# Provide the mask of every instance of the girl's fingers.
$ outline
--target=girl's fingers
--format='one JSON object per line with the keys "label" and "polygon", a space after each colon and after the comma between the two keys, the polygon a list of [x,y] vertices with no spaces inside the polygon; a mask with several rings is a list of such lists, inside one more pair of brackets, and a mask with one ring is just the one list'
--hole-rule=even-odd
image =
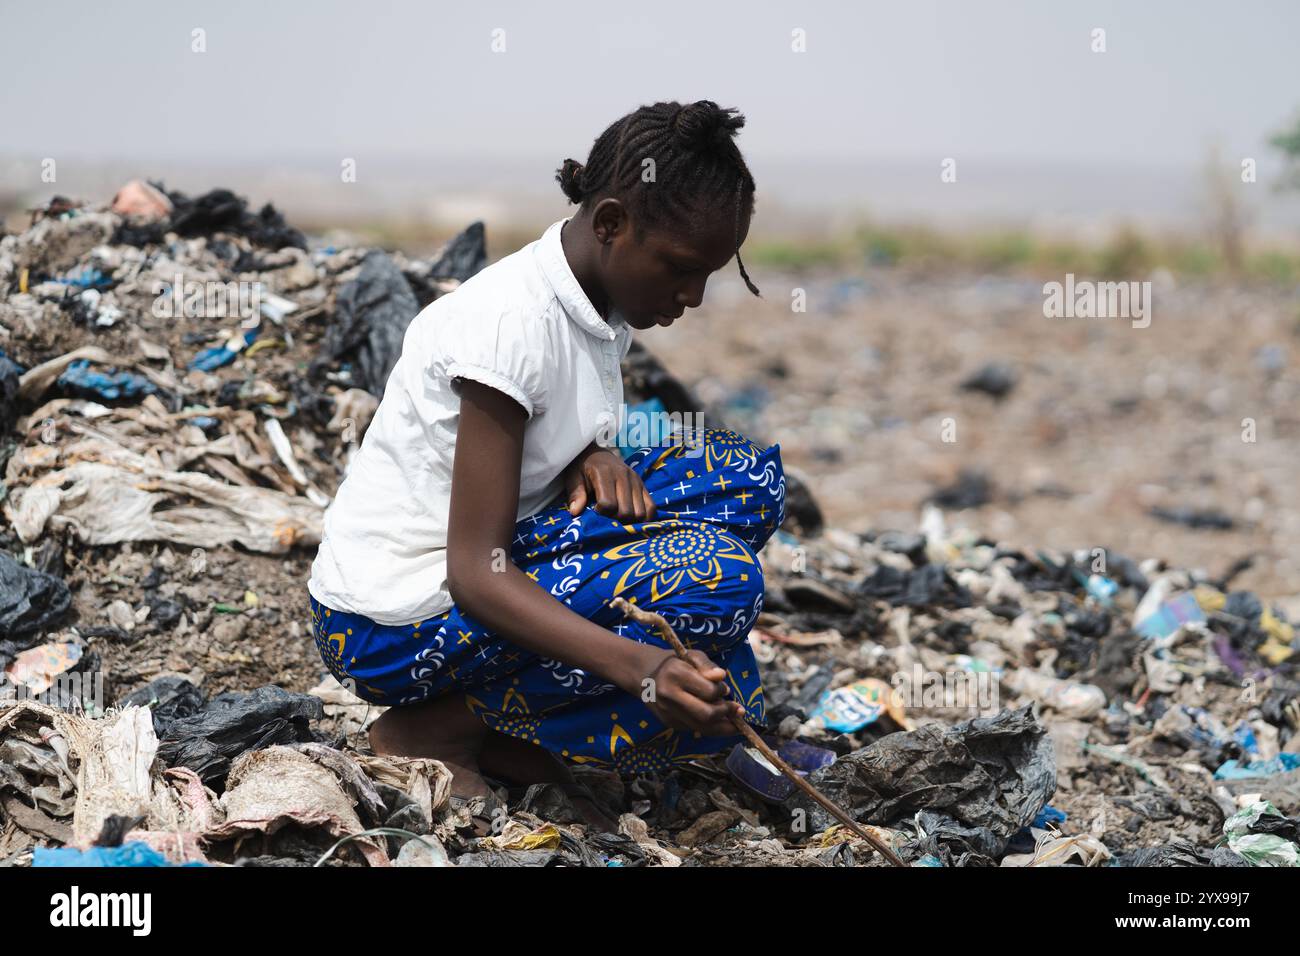
{"label": "girl's fingers", "polygon": [[692,666],[688,672],[683,674],[681,683],[684,689],[695,697],[707,701],[721,700],[726,694],[724,680],[727,674],[721,667],[711,666],[703,674]]}
{"label": "girl's fingers", "polygon": [[579,515],[585,508],[587,504],[587,490],[584,482],[579,482],[569,493],[569,512],[575,516]]}
{"label": "girl's fingers", "polygon": [[699,728],[701,733],[708,736],[730,736],[738,733],[731,721],[731,715],[736,712],[731,704],[721,704],[708,706],[708,716],[701,724]]}
{"label": "girl's fingers", "polygon": [[649,520],[653,519],[655,512],[654,502],[646,488],[640,475],[629,469],[629,475],[633,496],[638,505],[638,513],[641,520]]}
{"label": "girl's fingers", "polygon": [[632,502],[631,491],[628,479],[629,472],[624,470],[615,477],[615,485],[618,509],[617,514],[620,518],[625,520],[632,515]]}
{"label": "girl's fingers", "polygon": [[614,514],[617,507],[617,499],[616,492],[611,488],[609,478],[598,469],[593,469],[592,480],[593,490],[597,503],[597,512],[606,515]]}
{"label": "girl's fingers", "polygon": [[690,650],[688,655],[697,672],[710,681],[723,681],[726,677],[726,671],[714,662],[701,650]]}

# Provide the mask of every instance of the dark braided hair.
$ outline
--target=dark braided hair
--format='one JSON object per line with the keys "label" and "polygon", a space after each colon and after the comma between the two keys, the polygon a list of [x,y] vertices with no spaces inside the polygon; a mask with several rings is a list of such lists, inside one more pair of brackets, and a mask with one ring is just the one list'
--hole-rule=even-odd
{"label": "dark braided hair", "polygon": [[[661,102],[635,110],[609,126],[595,142],[585,165],[567,158],[555,176],[566,196],[583,209],[592,208],[601,198],[615,197],[629,206],[639,238],[645,226],[684,227],[701,221],[706,216],[734,212],[736,257],[742,278],[755,296],[760,294],[748,275],[739,254],[740,224],[753,213],[755,183],[733,139],[746,120],[734,109],[722,109],[714,101],[702,100],[693,103]],[[654,181],[646,182],[642,179],[645,159],[653,159]]]}

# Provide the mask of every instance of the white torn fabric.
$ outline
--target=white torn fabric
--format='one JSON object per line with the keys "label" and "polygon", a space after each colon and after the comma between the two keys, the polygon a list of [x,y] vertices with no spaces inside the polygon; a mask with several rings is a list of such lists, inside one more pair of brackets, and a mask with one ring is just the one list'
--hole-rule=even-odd
{"label": "white torn fabric", "polygon": [[83,848],[93,845],[109,816],[143,817],[140,827],[128,831],[127,839],[140,839],[167,855],[174,863],[205,859],[198,843],[203,828],[211,826],[214,819],[212,805],[216,795],[206,794],[195,804],[192,781],[181,772],[174,776],[180,787],[175,790],[156,761],[158,745],[149,708],[130,706],[99,720],[57,711],[52,716],[56,731],[67,741],[69,755],[76,763],[76,796],[72,824],[73,845]]}
{"label": "white torn fabric", "polygon": [[367,730],[382,713],[389,708],[368,702],[358,697],[331,675],[327,673],[320,683],[307,692],[324,701],[324,713],[329,717],[336,718],[336,730],[345,735]]}
{"label": "white torn fabric", "polygon": [[[331,771],[304,754],[287,747],[274,746],[241,754],[232,764],[221,801],[227,821],[204,834],[210,842],[230,839],[245,833],[260,832],[269,836],[290,822],[306,827],[324,826],[338,838],[360,834],[364,829],[348,797]],[[386,850],[370,837],[359,837],[352,842],[372,866],[391,866]]]}
{"label": "white torn fabric", "polygon": [[353,758],[362,768],[370,779],[401,789],[414,800],[429,821],[436,821],[450,806],[452,774],[442,762],[429,758],[414,758],[385,755],[352,754]]}
{"label": "white torn fabric", "polygon": [[[252,416],[232,422],[240,429],[212,442],[191,435],[198,445],[184,446],[161,403],[145,401],[139,409],[114,409],[112,415],[89,422],[70,413],[46,419],[44,440],[16,450],[5,472],[10,493],[3,510],[22,542],[34,542],[49,529],[71,529],[85,544],[98,545],[135,541],[164,540],[187,546],[212,547],[236,543],[252,551],[281,554],[297,544],[312,545],[320,541],[323,509],[318,503],[292,493],[293,485],[271,469],[271,448],[254,432]],[[202,472],[183,470],[187,464],[199,459],[225,461],[229,469],[241,468],[280,484],[283,489],[224,482]],[[155,432],[166,428],[170,441]],[[68,405],[60,413],[77,411]]]}

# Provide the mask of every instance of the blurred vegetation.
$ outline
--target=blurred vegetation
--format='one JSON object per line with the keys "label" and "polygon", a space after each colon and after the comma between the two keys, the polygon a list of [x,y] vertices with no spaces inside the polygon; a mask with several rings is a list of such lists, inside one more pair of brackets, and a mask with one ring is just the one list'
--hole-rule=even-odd
{"label": "blurred vegetation", "polygon": [[957,233],[913,225],[890,226],[865,224],[832,240],[804,241],[755,239],[743,250],[746,261],[765,268],[801,271],[828,268],[854,269],[866,266],[897,266],[921,271],[966,270],[1056,277],[1064,272],[1104,279],[1145,279],[1156,269],[1162,268],[1179,277],[1210,279],[1241,279],[1272,283],[1300,282],[1300,248],[1260,248],[1244,251],[1239,267],[1231,264],[1218,237],[1165,237],[1145,234],[1131,227],[1121,227],[1106,240],[1096,243],[1042,237],[1027,231],[1003,230]]}
{"label": "blurred vegetation", "polygon": [[1273,136],[1269,143],[1282,153],[1288,165],[1283,181],[1284,186],[1295,189],[1300,189],[1300,117],[1298,117],[1292,127]]}

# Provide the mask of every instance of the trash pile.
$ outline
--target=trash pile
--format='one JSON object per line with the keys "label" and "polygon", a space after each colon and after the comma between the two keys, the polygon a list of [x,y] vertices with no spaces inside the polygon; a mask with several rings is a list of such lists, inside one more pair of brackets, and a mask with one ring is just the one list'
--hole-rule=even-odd
{"label": "trash pile", "polygon": [[[667,774],[627,778],[586,766],[574,770],[618,820],[618,832],[593,833],[561,787],[546,783],[499,793],[506,809],[481,833],[482,801],[452,802],[448,770],[436,760],[374,756],[365,732],[380,712],[324,674],[306,628],[305,583],[324,511],[373,413],[411,317],[486,264],[484,229],[475,223],[432,259],[310,242],[269,205],[255,212],[226,189],[195,197],[136,181],[103,209],[55,199],[19,234],[0,238],[0,499],[5,515],[0,560],[0,865],[483,866],[884,866],[887,862],[746,744]],[[786,524],[765,546],[766,608],[750,638],[763,671],[769,745],[911,866],[1300,866],[1300,641],[1285,612],[1224,579],[1098,550],[1066,554],[1016,548],[946,524],[942,499],[926,506],[916,532],[851,533],[827,526],[807,485],[791,475]],[[628,402],[679,413],[700,408],[689,389],[638,345],[624,365]]]}

